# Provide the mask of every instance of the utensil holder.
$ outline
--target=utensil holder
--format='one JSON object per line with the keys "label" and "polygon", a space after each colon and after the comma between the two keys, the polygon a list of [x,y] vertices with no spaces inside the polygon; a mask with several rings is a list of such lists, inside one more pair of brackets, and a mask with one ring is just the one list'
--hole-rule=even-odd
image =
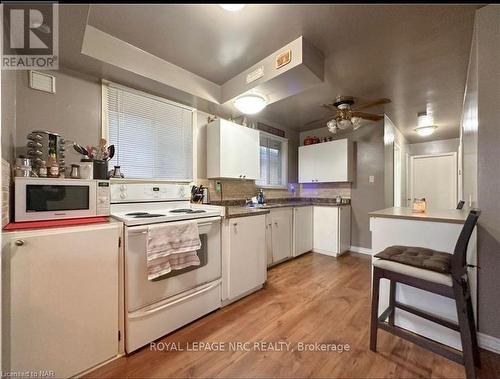
{"label": "utensil holder", "polygon": [[104,180],[108,179],[108,161],[104,160],[94,160],[93,163],[93,178],[96,179],[104,179]]}

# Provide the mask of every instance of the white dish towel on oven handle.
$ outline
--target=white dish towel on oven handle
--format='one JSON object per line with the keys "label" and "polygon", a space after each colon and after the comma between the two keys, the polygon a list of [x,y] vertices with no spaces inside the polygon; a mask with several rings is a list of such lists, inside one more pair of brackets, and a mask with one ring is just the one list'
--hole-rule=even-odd
{"label": "white dish towel on oven handle", "polygon": [[152,280],[168,273],[174,270],[179,270],[191,266],[196,266],[200,265],[200,260],[196,253],[201,247],[201,241],[199,237],[198,225],[196,221],[189,221],[185,222],[165,223],[148,226],[147,238],[147,260],[148,280]]}

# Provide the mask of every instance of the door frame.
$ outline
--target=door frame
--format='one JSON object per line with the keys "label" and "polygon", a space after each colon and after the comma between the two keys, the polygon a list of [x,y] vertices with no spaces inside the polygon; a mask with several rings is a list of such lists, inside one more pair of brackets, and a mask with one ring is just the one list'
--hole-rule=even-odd
{"label": "door frame", "polygon": [[[399,144],[395,142],[393,146],[393,206],[396,207],[396,206],[401,207],[403,206],[402,201],[403,194],[402,191],[403,170],[402,155],[402,150]],[[399,158],[399,170],[397,170],[396,163],[397,158]],[[399,205],[396,205],[396,199],[399,197],[398,201]],[[395,191],[397,187],[400,191]],[[398,177],[398,184],[396,180]]]}
{"label": "door frame", "polygon": [[455,184],[453,190],[455,200],[454,203],[456,204],[458,201],[458,169],[457,156],[457,152],[450,152],[446,153],[423,155],[414,155],[410,157],[410,192],[412,201],[414,198],[414,160],[417,159],[436,157],[449,156],[453,157],[454,166],[453,164],[454,180]]}

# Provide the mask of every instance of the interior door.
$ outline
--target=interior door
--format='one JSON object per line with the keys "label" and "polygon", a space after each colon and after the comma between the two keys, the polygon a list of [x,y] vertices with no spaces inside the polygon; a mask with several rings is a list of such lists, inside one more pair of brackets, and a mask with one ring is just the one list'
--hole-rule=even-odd
{"label": "interior door", "polygon": [[306,207],[300,207],[294,208],[294,219],[293,223],[294,227],[294,234],[293,232],[294,240],[294,256],[298,256],[307,252],[311,251],[313,246],[313,206],[308,206]]}
{"label": "interior door", "polygon": [[292,256],[292,209],[288,208],[286,209],[274,209],[271,211],[272,229],[273,264],[286,259]]}
{"label": "interior door", "polygon": [[450,154],[419,156],[414,156],[410,159],[412,163],[411,176],[412,174],[411,187],[412,198],[425,198],[428,209],[455,209],[457,204],[457,157],[455,152]]}
{"label": "interior door", "polygon": [[118,355],[118,335],[119,295],[118,290],[119,256],[118,239],[122,228],[85,228],[52,232],[16,234],[10,243],[10,254],[7,260],[8,270],[6,278],[10,287],[9,305],[4,310],[10,313],[9,334],[10,358],[8,363],[9,371],[22,372],[26,371],[53,370],[55,378],[70,377]]}

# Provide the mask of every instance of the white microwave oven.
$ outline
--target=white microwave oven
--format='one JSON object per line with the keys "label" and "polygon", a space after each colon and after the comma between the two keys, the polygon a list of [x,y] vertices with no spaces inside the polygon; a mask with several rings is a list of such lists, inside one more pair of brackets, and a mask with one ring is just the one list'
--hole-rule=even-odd
{"label": "white microwave oven", "polygon": [[103,216],[108,216],[110,212],[110,182],[105,180],[70,179],[18,177],[15,180],[15,222],[67,219]]}

